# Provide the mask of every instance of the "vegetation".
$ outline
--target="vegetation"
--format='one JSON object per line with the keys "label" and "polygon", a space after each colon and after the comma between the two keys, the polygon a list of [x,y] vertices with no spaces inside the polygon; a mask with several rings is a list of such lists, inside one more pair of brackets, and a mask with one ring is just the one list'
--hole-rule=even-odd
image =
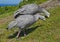
{"label": "vegetation", "polygon": [[18,9],[23,5],[31,3],[35,3],[39,4],[48,0],[40,0],[42,1],[36,0],[31,0],[25,1],[25,0],[22,2],[17,6],[0,6],[0,15],[5,13],[12,12],[13,10],[13,12]]}
{"label": "vegetation", "polygon": [[[6,6],[11,8],[8,8],[9,9],[9,11],[4,10],[5,8],[3,7],[3,8],[2,7],[0,7],[0,10],[2,10],[1,15],[0,15],[0,42],[60,42],[60,6],[57,6],[48,10],[50,12],[51,15],[50,17],[46,19],[46,21],[38,20],[35,24],[32,25],[31,28],[26,31],[27,32],[27,36],[25,37],[24,36],[21,36],[21,38],[18,39],[15,38],[17,30],[18,31],[18,28],[14,28],[12,30],[9,30],[10,31],[6,30],[6,28],[8,24],[10,21],[13,20],[14,18],[13,18],[13,13],[16,9],[18,9],[18,7],[20,7],[25,4],[25,1],[24,2],[20,4],[21,6],[14,6],[12,7],[12,6]],[[41,3],[47,0],[42,0],[40,1]],[[37,3],[41,4],[39,2],[39,0],[34,0],[37,1]],[[16,7],[13,9],[13,7]],[[3,10],[5,11],[3,12]],[[23,34],[22,32],[21,34]],[[32,1],[30,2],[31,3]],[[27,4],[27,1],[26,4]],[[1,8],[2,8],[2,9]],[[4,8],[4,9],[3,8]],[[12,10],[11,9],[12,9]]]}

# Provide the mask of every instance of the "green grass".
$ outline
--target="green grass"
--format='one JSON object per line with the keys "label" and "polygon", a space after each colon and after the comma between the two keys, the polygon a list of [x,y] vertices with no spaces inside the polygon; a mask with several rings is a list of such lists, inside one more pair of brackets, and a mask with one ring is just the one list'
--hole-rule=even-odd
{"label": "green grass", "polygon": [[[34,29],[33,31],[32,30],[30,31],[31,33],[28,34],[26,37],[23,36],[23,37],[20,38],[19,39],[17,39],[14,37],[10,39],[8,38],[10,36],[10,34],[13,34],[18,31],[18,29],[17,30],[13,29],[8,31],[6,29],[8,22],[12,21],[10,20],[12,18],[8,19],[9,21],[6,20],[7,22],[3,24],[0,24],[0,42],[60,42],[60,7],[57,7],[47,10],[51,13],[51,16],[49,18],[46,19],[46,21],[38,20],[37,22],[31,26],[32,28],[31,29]],[[6,18],[6,16],[4,17],[4,14],[3,17],[0,16],[1,18],[0,19],[3,18],[3,17]],[[34,27],[39,26],[35,30]],[[11,13],[8,13],[8,14],[11,14]],[[9,16],[9,15],[8,15]]]}

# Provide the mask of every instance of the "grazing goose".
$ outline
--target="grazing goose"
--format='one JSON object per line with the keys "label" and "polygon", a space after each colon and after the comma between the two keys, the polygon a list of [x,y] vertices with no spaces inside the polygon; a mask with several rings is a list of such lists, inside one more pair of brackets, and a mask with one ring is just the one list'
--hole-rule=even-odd
{"label": "grazing goose", "polygon": [[8,30],[16,26],[17,27],[19,28],[19,33],[18,31],[17,38],[18,38],[21,31],[23,31],[24,33],[24,37],[26,34],[25,33],[25,29],[27,28],[37,21],[38,19],[45,20],[45,17],[40,15],[39,12],[38,14],[32,15],[22,15],[17,18],[9,23],[8,26],[7,30],[8,28]]}
{"label": "grazing goose", "polygon": [[36,4],[27,4],[23,6],[21,6],[23,7],[14,12],[14,18],[16,18],[21,15],[33,15],[39,13],[44,13],[46,17],[49,17],[50,15],[50,13],[46,10],[43,8],[42,8]]}

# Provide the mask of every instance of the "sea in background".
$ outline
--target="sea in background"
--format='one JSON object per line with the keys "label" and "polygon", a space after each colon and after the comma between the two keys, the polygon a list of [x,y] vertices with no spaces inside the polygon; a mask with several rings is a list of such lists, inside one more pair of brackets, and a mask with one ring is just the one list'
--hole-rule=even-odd
{"label": "sea in background", "polygon": [[13,6],[17,5],[22,1],[24,0],[0,0],[0,6]]}

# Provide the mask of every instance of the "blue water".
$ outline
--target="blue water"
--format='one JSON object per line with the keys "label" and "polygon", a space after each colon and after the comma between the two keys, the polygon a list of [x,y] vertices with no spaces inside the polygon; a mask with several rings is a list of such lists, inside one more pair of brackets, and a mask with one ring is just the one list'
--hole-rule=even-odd
{"label": "blue water", "polygon": [[0,0],[0,6],[12,6],[17,5],[23,0]]}

